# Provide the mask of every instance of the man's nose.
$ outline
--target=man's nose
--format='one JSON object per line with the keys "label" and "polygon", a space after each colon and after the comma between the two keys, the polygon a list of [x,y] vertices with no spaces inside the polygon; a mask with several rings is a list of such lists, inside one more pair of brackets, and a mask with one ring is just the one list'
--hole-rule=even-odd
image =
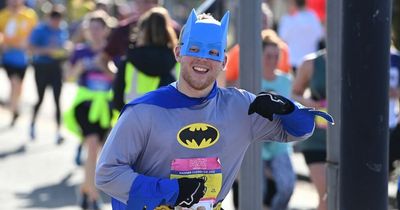
{"label": "man's nose", "polygon": [[197,57],[198,60],[203,61],[207,61],[209,59],[205,57]]}

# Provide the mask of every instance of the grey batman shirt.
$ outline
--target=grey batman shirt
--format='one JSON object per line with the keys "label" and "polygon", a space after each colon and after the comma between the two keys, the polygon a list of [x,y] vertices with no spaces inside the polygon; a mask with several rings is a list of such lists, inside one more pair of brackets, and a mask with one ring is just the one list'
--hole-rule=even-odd
{"label": "grey batman shirt", "polygon": [[[96,186],[116,199],[126,204],[128,199],[131,186],[135,179],[139,174],[161,178],[169,178],[171,161],[180,158],[197,158],[214,157],[219,158],[222,170],[222,188],[216,200],[223,200],[228,193],[240,168],[246,150],[251,143],[267,139],[273,141],[284,142],[304,140],[309,137],[311,133],[298,137],[291,136],[283,129],[279,117],[271,121],[257,114],[247,115],[250,104],[256,96],[246,91],[234,88],[218,88],[216,96],[200,104],[191,107],[167,109],[156,105],[140,104],[128,107],[123,113],[108,137],[101,153],[96,170]],[[197,123],[205,124],[216,129],[218,139],[212,139],[213,142],[203,148],[191,148],[182,143],[179,132],[184,128]]]}

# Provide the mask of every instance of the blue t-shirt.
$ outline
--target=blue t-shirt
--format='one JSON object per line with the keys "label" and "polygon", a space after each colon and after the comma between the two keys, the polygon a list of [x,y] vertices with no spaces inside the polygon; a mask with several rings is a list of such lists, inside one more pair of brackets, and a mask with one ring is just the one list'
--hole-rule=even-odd
{"label": "blue t-shirt", "polygon": [[[292,87],[292,81],[293,79],[291,75],[277,71],[275,80],[267,81],[269,80],[262,79],[261,84],[261,90],[264,91],[272,91],[287,98],[290,98],[290,95]],[[291,145],[287,143],[271,142],[264,142],[262,148],[262,159],[265,160],[269,160],[271,159],[275,156],[280,154],[287,153],[291,151]]]}
{"label": "blue t-shirt", "polygon": [[[65,26],[60,26],[60,28],[52,28],[51,26],[44,22],[35,27],[32,32],[29,39],[30,44],[35,47],[40,48],[54,47],[55,48],[63,48],[64,45],[68,39],[68,32]],[[33,55],[33,63],[51,63],[57,61],[57,60],[47,55]]]}
{"label": "blue t-shirt", "polygon": [[293,80],[292,75],[277,71],[275,80],[270,81],[263,79],[262,78],[261,86],[261,90],[264,91],[272,91],[287,98],[290,98],[291,93],[292,81]]}
{"label": "blue t-shirt", "polygon": [[13,67],[24,71],[28,64],[28,56],[25,50],[16,48],[11,48],[9,49],[8,49],[3,52],[1,60],[3,65],[6,66]]}
{"label": "blue t-shirt", "polygon": [[79,78],[78,85],[83,86],[91,90],[96,91],[107,91],[111,90],[112,86],[112,78],[99,68],[95,61],[95,58],[98,52],[92,50],[89,45],[83,44],[78,44],[75,49],[70,58],[70,64],[75,65],[79,60],[83,65],[83,71]]}

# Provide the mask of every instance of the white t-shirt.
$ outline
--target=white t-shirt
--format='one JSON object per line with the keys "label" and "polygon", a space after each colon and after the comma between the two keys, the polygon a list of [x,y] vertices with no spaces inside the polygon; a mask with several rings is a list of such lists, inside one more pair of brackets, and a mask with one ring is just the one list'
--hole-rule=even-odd
{"label": "white t-shirt", "polygon": [[310,53],[317,51],[318,45],[319,40],[323,37],[323,29],[321,24],[316,15],[312,11],[306,10],[301,10],[292,15],[284,15],[281,19],[279,24],[278,33],[281,38],[287,43],[289,49],[290,61],[291,65],[298,67],[301,63],[304,56]]}

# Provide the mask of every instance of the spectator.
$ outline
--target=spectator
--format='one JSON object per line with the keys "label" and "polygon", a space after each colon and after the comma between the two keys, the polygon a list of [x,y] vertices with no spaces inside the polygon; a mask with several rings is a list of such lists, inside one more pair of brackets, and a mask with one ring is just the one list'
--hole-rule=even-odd
{"label": "spectator", "polygon": [[[228,55],[228,60],[226,68],[225,77],[227,86],[238,86],[240,59],[240,53],[239,44],[236,44],[229,50]],[[288,47],[283,41],[279,41],[280,55],[278,64],[278,68],[283,72],[288,73],[292,70],[289,62],[289,58]],[[263,29],[271,29],[264,32],[265,33],[270,33],[275,36],[275,31],[271,30],[273,17],[271,11],[266,3],[262,3],[262,15],[263,19],[262,21],[263,25]]]}
{"label": "spectator", "polygon": [[289,48],[290,63],[295,73],[296,70],[302,62],[303,57],[308,54],[314,52],[318,50],[318,45],[320,41],[323,37],[323,29],[321,24],[317,16],[311,11],[306,8],[306,4],[305,0],[289,0],[288,9],[288,14],[284,15],[281,19],[279,23],[278,32],[279,36],[286,42]]}
{"label": "spectator", "polygon": [[[305,57],[304,61],[300,66],[298,70],[293,83],[292,94],[293,99],[306,106],[324,110],[327,104],[326,97],[326,50],[322,50],[315,53],[310,54]],[[327,138],[326,133],[327,124],[321,119],[317,117],[316,120],[316,127],[314,131],[314,135],[307,141],[299,143],[295,145],[303,154],[307,165],[310,171],[310,177],[312,182],[316,188],[319,198],[319,202],[317,210],[327,210],[326,181],[326,156],[327,152],[326,143]],[[311,97],[304,97],[304,91],[309,88],[311,92]]]}
{"label": "spectator", "polygon": [[[265,168],[267,172],[267,176],[264,180],[268,184],[267,177],[272,179],[275,187],[275,193],[265,191],[264,196],[264,200],[266,200],[266,194],[270,194],[272,198],[268,208],[271,210],[286,210],[295,186],[296,176],[290,158],[291,144],[270,141],[263,143],[262,150],[262,156]],[[261,85],[261,90],[264,91],[277,93],[285,97],[290,97],[292,85],[292,78],[291,74],[284,73],[277,68],[280,53],[279,44],[280,40],[273,35],[263,30],[262,36],[263,46],[263,69]]]}
{"label": "spectator", "polygon": [[[266,189],[264,195],[264,204],[270,207],[271,210],[282,210],[286,209],[294,188],[295,180],[295,176],[289,155],[292,145],[275,142],[264,142],[262,148],[262,156],[267,174],[265,178]],[[279,47],[281,41],[274,31],[268,29],[262,31],[262,37],[263,51],[262,60],[263,64],[261,86],[261,91],[271,91],[279,94],[285,97],[290,97],[293,77],[292,79],[291,74],[285,73],[278,68],[279,58],[281,51]],[[237,209],[238,205],[238,185],[236,182],[233,187],[234,200],[234,204]]]}

